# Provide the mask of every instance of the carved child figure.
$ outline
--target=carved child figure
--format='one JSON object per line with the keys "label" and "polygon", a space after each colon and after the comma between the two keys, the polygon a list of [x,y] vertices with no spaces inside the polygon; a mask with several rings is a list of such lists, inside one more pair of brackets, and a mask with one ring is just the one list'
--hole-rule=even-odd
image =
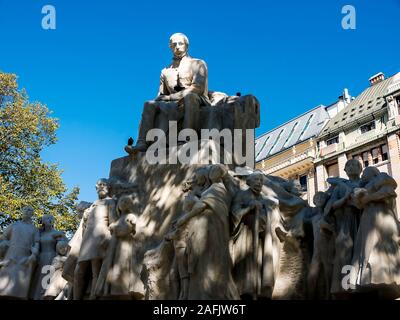
{"label": "carved child figure", "polygon": [[56,244],[56,248],[57,256],[52,260],[53,273],[50,279],[50,283],[43,296],[43,299],[48,300],[66,300],[68,296],[68,281],[62,277],[63,267],[66,260],[69,249],[68,241],[60,241]]}

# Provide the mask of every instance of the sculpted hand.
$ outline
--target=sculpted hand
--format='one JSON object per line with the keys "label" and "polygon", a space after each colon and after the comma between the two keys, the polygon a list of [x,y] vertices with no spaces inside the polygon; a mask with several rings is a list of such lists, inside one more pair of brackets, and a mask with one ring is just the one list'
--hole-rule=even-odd
{"label": "sculpted hand", "polygon": [[5,268],[6,267],[10,264],[10,260],[3,260],[5,261],[0,261],[0,270],[3,266]]}
{"label": "sculpted hand", "polygon": [[35,263],[36,261],[37,260],[35,255],[33,254],[28,257],[23,258],[19,263],[22,265],[27,265]]}

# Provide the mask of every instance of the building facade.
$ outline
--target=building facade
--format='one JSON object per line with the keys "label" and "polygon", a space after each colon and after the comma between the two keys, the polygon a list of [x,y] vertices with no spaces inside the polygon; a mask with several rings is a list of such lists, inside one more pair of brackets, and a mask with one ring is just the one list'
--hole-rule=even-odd
{"label": "building facade", "polygon": [[311,204],[316,188],[314,161],[317,155],[316,138],[321,131],[327,124],[329,120],[344,109],[351,99],[346,88],[343,93],[336,102],[328,106],[321,105],[266,133],[256,139],[255,152],[256,169],[263,171],[266,174],[298,181],[304,198]]}
{"label": "building facade", "polygon": [[[336,176],[347,178],[344,168],[346,161],[353,158],[359,160],[363,168],[370,166],[376,166],[381,172],[385,172],[392,176],[398,182],[399,186],[396,191],[400,197],[400,72],[386,79],[381,72],[369,79],[371,85],[366,89],[328,122],[316,138],[316,156],[314,160],[316,190],[323,191],[328,188],[326,178]],[[400,201],[397,201],[397,212],[400,213]]]}

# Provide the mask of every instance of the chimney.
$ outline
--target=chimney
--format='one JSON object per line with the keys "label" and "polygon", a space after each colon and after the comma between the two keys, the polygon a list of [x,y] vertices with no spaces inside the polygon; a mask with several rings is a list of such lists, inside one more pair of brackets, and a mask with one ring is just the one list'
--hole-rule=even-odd
{"label": "chimney", "polygon": [[369,83],[370,81],[371,86],[375,85],[375,84],[380,82],[384,80],[385,78],[383,73],[381,72],[378,73],[369,78]]}
{"label": "chimney", "polygon": [[344,88],[343,94],[343,98],[346,105],[350,103],[351,99],[351,97],[349,93],[347,88]]}

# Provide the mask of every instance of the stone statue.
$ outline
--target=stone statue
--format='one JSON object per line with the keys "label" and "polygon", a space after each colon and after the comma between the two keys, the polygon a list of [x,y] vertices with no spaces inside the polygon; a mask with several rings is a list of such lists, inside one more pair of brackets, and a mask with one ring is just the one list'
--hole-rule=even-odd
{"label": "stone statue", "polygon": [[63,267],[62,274],[63,278],[67,280],[71,289],[74,279],[74,274],[79,255],[80,247],[82,242],[83,228],[83,222],[84,224],[83,218],[84,212],[91,207],[92,203],[84,201],[81,201],[77,206],[76,210],[78,216],[81,220],[79,225],[72,238],[68,243],[69,251],[68,255]]}
{"label": "stone statue", "polygon": [[357,292],[363,292],[374,291],[378,298],[396,298],[400,297],[400,228],[398,219],[395,212],[395,202],[396,194],[395,190],[397,186],[396,181],[386,173],[380,173],[378,169],[374,167],[366,167],[361,178],[360,188],[355,189],[352,197],[357,206],[363,210],[361,216],[360,223],[354,247],[354,252],[352,264],[353,268],[351,283],[356,286]]}
{"label": "stone statue", "polygon": [[222,165],[211,165],[207,179],[209,187],[201,193],[201,197],[197,199],[193,197],[186,206],[189,211],[179,218],[176,223],[176,231],[167,237],[173,239],[179,238],[179,243],[175,247],[180,250],[176,255],[182,286],[180,290],[180,298],[185,300],[202,299],[238,299],[239,295],[230,272],[232,264],[229,252],[229,224],[228,217],[230,201],[230,196],[223,182],[223,178],[227,173],[227,169]]}
{"label": "stone statue", "polygon": [[33,224],[32,219],[34,211],[32,207],[24,207],[22,210],[22,219],[9,225],[4,232],[3,237],[8,243],[8,249],[4,257],[5,264],[0,270],[0,297],[7,297],[25,299],[29,298],[29,290],[34,269],[39,253],[39,243],[40,237],[39,232]]}
{"label": "stone statue", "polygon": [[140,210],[137,195],[124,195],[119,198],[117,205],[117,210],[118,220],[110,224],[109,228],[111,232],[112,236],[109,247],[100,272],[96,287],[96,296],[101,297],[110,297],[124,299],[133,297],[139,299],[144,297],[144,286],[140,279],[140,270],[135,270],[136,263],[134,238],[137,218]]}
{"label": "stone statue", "polygon": [[145,287],[145,300],[174,300],[179,298],[180,294],[180,285],[175,265],[176,261],[174,258],[174,248],[173,241],[169,240],[163,240],[156,248],[149,250],[144,254],[143,267],[141,274],[141,278]]}
{"label": "stone statue", "polygon": [[355,159],[351,159],[346,162],[345,171],[350,180],[339,178],[329,178],[328,181],[332,186],[327,192],[331,194],[330,199],[325,208],[324,219],[322,223],[323,228],[335,230],[335,253],[333,265],[331,292],[336,298],[348,298],[348,292],[342,286],[342,279],[344,275],[342,271],[343,267],[351,264],[353,253],[353,248],[358,226],[360,211],[351,201],[351,194],[354,189],[359,186],[360,176],[362,170],[360,162]]}
{"label": "stone statue", "polygon": [[276,273],[274,286],[272,294],[272,299],[277,300],[302,300],[307,298],[307,276],[309,267],[310,253],[307,232],[305,226],[305,211],[303,210],[287,221],[281,221],[281,224],[275,227],[276,234],[282,244],[280,251],[279,262],[279,267]]}
{"label": "stone statue", "polygon": [[139,131],[139,137],[136,146],[133,148],[138,151],[145,151],[148,146],[146,140],[146,135],[149,130],[155,127],[155,118],[156,112],[172,112],[177,107],[178,112],[183,112],[183,128],[198,129],[200,106],[211,104],[208,95],[208,73],[206,64],[203,60],[191,58],[188,54],[189,40],[183,33],[175,33],[170,37],[169,46],[173,54],[173,60],[171,64],[162,70],[160,80],[160,86],[158,94],[155,100],[149,101],[144,104],[142,116]]}
{"label": "stone statue", "polygon": [[9,261],[10,260],[5,260],[5,256],[9,247],[9,241],[5,240],[1,240],[1,237],[0,240],[0,269],[5,266],[8,265]]}
{"label": "stone statue", "polygon": [[310,266],[308,274],[308,297],[311,299],[324,299],[326,300],[330,298],[330,288],[332,279],[332,268],[334,252],[334,248],[333,233],[328,229],[321,227],[321,222],[323,218],[325,205],[329,199],[329,194],[320,191],[315,194],[313,200],[315,207],[311,208],[312,215],[311,215],[310,219],[313,231],[313,252]]}
{"label": "stone statue", "polygon": [[234,261],[233,275],[237,286],[241,296],[251,297],[255,298],[259,297],[270,298],[271,296],[274,278],[273,277],[273,267],[271,246],[265,243],[266,239],[270,239],[270,223],[268,215],[269,209],[276,205],[273,201],[261,193],[263,187],[264,175],[259,172],[254,172],[247,177],[246,181],[248,189],[239,191],[236,195],[232,203],[231,216],[233,228],[233,263]]}
{"label": "stone statue", "polygon": [[[173,231],[166,236],[166,240],[172,240],[174,245],[175,254],[180,283],[180,291],[179,300],[188,300],[189,284],[189,270],[187,252],[187,243],[189,235],[187,225],[182,225],[181,228],[177,228],[175,223],[173,226],[174,227]],[[187,195],[184,200],[183,207],[183,211],[186,213],[190,212],[193,209],[194,205],[200,201],[199,197],[195,196],[195,191]]]}
{"label": "stone statue", "polygon": [[73,284],[73,296],[74,300],[82,300],[89,282],[86,278],[86,272],[91,270],[91,280],[90,299],[95,299],[95,287],[102,264],[111,236],[109,225],[117,220],[115,209],[115,200],[110,197],[110,185],[107,179],[100,179],[96,185],[96,189],[99,199],[94,202],[88,210],[84,210],[82,230],[82,238],[77,261],[74,273]]}
{"label": "stone statue", "polygon": [[44,293],[45,293],[45,289],[42,285],[42,279],[47,273],[46,269],[43,268],[51,265],[53,260],[57,253],[56,248],[57,242],[60,241],[65,240],[65,236],[64,232],[60,231],[54,229],[55,220],[53,216],[49,214],[44,214],[41,219],[40,242],[40,251],[33,280],[32,281],[31,293],[30,295],[32,299],[37,300],[41,300]]}
{"label": "stone statue", "polygon": [[53,259],[52,264],[52,270],[53,272],[51,276],[49,285],[44,294],[43,297],[44,300],[67,300],[69,294],[70,286],[67,280],[65,280],[62,276],[63,269],[65,261],[66,261],[69,248],[68,242],[66,240],[62,240],[57,242],[56,246],[57,256]]}

